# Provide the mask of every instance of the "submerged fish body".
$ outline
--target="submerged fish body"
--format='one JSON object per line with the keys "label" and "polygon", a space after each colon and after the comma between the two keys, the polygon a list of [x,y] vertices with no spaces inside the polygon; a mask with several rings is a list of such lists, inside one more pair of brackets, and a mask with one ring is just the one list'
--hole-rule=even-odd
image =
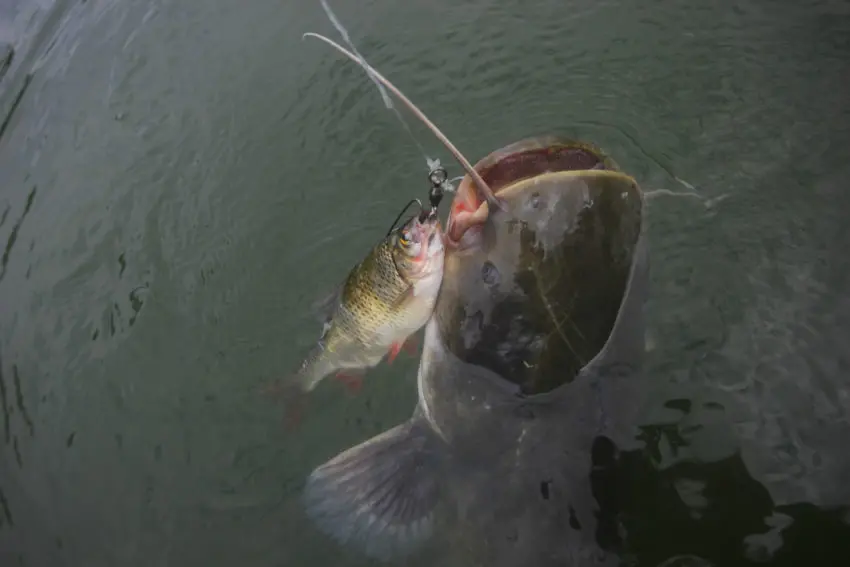
{"label": "submerged fish body", "polygon": [[325,377],[334,372],[346,370],[360,371],[377,365],[389,351],[397,351],[408,338],[424,326],[431,314],[442,281],[444,257],[442,234],[439,220],[435,217],[421,221],[415,216],[378,243],[361,262],[352,269],[342,286],[324,303],[325,316],[322,336],[301,365],[293,384],[303,392],[310,391]]}
{"label": "submerged fish body", "polygon": [[[418,379],[419,400],[411,420],[342,453],[311,473],[304,493],[307,512],[324,532],[377,558],[392,559],[412,552],[430,540],[453,544],[439,547],[464,551],[472,565],[503,566],[598,565],[611,561],[594,543],[594,500],[588,485],[590,444],[601,434],[623,444],[629,437],[630,414],[634,411],[633,379],[643,354],[643,307],[648,279],[643,197],[635,181],[592,146],[549,138],[514,143],[475,165],[504,206],[453,235],[456,245],[447,253],[442,287],[426,332]],[[453,206],[449,226],[478,205],[467,208]],[[454,205],[470,199],[462,184]]]}

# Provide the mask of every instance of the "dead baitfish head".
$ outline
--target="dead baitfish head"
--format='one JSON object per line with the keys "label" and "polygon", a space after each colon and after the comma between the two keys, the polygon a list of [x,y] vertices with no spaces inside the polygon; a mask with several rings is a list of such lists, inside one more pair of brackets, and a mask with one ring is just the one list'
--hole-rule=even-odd
{"label": "dead baitfish head", "polygon": [[[311,473],[304,492],[307,511],[323,532],[372,556],[386,560],[409,553],[434,537],[443,510],[455,508],[454,517],[502,519],[475,532],[483,540],[511,522],[526,522],[510,533],[528,534],[521,544],[511,536],[502,545],[481,541],[489,565],[551,564],[536,560],[531,542],[544,554],[563,544],[541,539],[553,529],[562,537],[568,527],[553,521],[553,502],[547,512],[524,507],[529,499],[525,486],[538,487],[541,470],[574,471],[583,467],[580,457],[564,462],[569,448],[598,416],[586,385],[613,368],[637,368],[643,349],[643,307],[647,276],[644,237],[644,198],[634,179],[618,170],[616,164],[593,145],[548,137],[522,140],[481,159],[475,168],[499,197],[500,209],[482,211],[487,206],[465,177],[453,203],[447,234],[453,245],[447,249],[443,280],[434,313],[427,325],[418,378],[418,403],[410,420],[338,455]],[[567,504],[560,503],[557,518],[568,518]],[[555,487],[562,481],[558,471],[552,476]]]}

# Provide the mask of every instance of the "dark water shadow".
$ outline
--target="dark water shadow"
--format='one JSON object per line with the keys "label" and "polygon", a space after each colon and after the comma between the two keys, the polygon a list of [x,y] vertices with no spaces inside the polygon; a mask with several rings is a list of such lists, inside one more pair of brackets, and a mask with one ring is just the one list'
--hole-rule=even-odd
{"label": "dark water shadow", "polygon": [[610,439],[601,436],[595,440],[592,453],[594,469],[590,476],[592,490],[600,508],[595,539],[601,548],[617,552],[627,565],[639,566],[676,565],[696,565],[701,563],[674,562],[675,558],[700,558],[718,567],[767,565],[777,567],[805,565],[846,565],[850,558],[850,507],[821,508],[811,504],[775,505],[766,487],[752,477],[738,452],[714,462],[681,462],[661,470],[652,463],[651,452],[658,451],[660,442],[672,436],[660,426],[644,427],[645,436],[655,439],[643,450],[618,453]]}

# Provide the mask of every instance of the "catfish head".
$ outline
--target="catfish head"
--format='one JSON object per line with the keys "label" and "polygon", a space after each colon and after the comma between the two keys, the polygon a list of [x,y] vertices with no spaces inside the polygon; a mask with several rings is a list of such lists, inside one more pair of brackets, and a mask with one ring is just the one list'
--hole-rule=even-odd
{"label": "catfish head", "polygon": [[[593,552],[594,505],[586,480],[590,470],[589,444],[599,431],[597,405],[586,377],[616,365],[636,363],[643,348],[642,305],[646,271],[643,250],[643,198],[636,182],[593,146],[554,138],[537,138],[519,142],[491,154],[476,165],[476,171],[494,191],[500,207],[490,207],[470,178],[464,179],[453,203],[441,290],[426,330],[418,376],[418,403],[410,420],[341,453],[312,472],[304,490],[307,513],[324,533],[373,557],[392,560],[419,550],[424,544],[451,541],[449,548],[464,549],[484,565],[588,565],[586,553]],[[551,499],[539,499],[540,481],[547,478]],[[616,391],[610,398],[627,407],[633,398]],[[588,531],[569,532],[572,513]]]}
{"label": "catfish head", "polygon": [[542,394],[573,380],[602,350],[611,335],[631,279],[643,226],[643,197],[635,180],[620,171],[614,162],[591,144],[548,137],[522,140],[490,154],[475,165],[504,208],[490,211],[487,202],[480,200],[468,176],[461,182],[452,206],[446,235],[451,244],[445,260],[443,284],[433,317],[441,340],[449,352],[465,363],[484,367],[516,386],[522,395]]}

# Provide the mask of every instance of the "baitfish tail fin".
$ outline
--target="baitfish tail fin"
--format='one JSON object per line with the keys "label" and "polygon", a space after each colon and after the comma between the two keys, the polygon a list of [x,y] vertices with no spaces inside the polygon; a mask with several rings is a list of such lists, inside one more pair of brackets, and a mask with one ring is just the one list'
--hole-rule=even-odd
{"label": "baitfish tail fin", "polygon": [[434,527],[434,515],[439,493],[435,455],[432,444],[436,441],[431,432],[414,420],[398,426],[346,451],[314,470],[308,479],[305,491],[305,502],[308,515],[322,531],[342,544],[356,546],[371,557],[385,560],[409,554],[430,538]]}
{"label": "baitfish tail fin", "polygon": [[302,420],[307,402],[307,393],[305,392],[293,382],[289,381],[277,381],[262,388],[261,392],[266,395],[281,398],[285,407],[284,422],[287,430],[294,430],[299,426]]}
{"label": "baitfish tail fin", "polygon": [[323,356],[323,347],[318,344],[313,347],[297,372],[278,380],[262,389],[263,393],[281,399],[285,408],[284,421],[288,430],[296,429],[301,422],[307,405],[308,395],[322,379],[337,369],[330,358]]}
{"label": "baitfish tail fin", "polygon": [[344,353],[336,351],[333,353],[328,352],[324,344],[320,342],[312,347],[298,370],[289,380],[293,388],[299,389],[305,393],[311,392],[323,379],[342,368],[338,361]]}

